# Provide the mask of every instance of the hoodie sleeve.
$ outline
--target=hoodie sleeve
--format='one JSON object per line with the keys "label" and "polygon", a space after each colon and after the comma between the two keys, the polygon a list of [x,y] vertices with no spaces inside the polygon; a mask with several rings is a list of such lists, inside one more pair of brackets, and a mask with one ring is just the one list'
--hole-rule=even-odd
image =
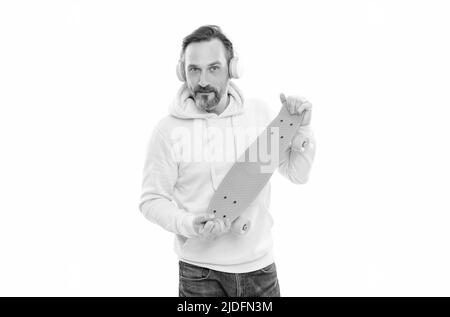
{"label": "hoodie sleeve", "polygon": [[280,159],[280,164],[278,169],[279,173],[288,179],[293,183],[298,184],[303,184],[307,182],[314,158],[316,145],[315,139],[310,125],[305,126],[301,126],[294,136],[290,147],[288,147],[286,155],[282,156]]}
{"label": "hoodie sleeve", "polygon": [[178,175],[178,164],[175,158],[174,151],[157,127],[155,128],[147,146],[146,156],[143,171],[142,192],[140,200],[139,208],[142,214],[149,220],[154,223],[159,225],[166,230],[189,238],[197,235],[194,229],[193,222],[194,215],[179,208],[172,200],[174,187],[176,183]]}

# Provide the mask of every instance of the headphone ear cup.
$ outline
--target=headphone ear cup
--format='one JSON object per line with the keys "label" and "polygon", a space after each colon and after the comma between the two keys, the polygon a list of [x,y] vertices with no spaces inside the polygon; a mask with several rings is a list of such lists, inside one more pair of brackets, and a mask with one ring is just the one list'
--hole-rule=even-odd
{"label": "headphone ear cup", "polygon": [[229,65],[229,74],[230,78],[234,78],[238,79],[238,78],[242,77],[242,68],[240,63],[239,62],[239,58],[236,56],[235,56],[230,60]]}
{"label": "headphone ear cup", "polygon": [[181,61],[180,60],[177,64],[176,68],[176,72],[177,76],[180,81],[185,82],[186,80],[184,69],[184,63]]}

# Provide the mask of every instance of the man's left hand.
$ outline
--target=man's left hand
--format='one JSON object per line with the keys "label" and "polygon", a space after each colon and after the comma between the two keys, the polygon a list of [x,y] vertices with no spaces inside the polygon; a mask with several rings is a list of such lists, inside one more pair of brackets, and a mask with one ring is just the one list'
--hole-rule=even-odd
{"label": "man's left hand", "polygon": [[312,105],[306,98],[299,96],[289,96],[286,98],[282,92],[280,95],[280,99],[283,105],[288,109],[289,113],[294,114],[302,115],[305,111],[301,125],[301,126],[305,126],[310,124],[311,119],[311,115]]}

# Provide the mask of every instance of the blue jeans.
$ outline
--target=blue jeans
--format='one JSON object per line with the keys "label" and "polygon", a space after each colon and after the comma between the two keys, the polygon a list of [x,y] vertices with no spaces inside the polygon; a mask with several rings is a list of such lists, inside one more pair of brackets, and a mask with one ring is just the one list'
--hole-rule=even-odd
{"label": "blue jeans", "polygon": [[197,266],[179,260],[179,297],[280,297],[280,291],[275,262],[262,269],[246,273],[228,273]]}

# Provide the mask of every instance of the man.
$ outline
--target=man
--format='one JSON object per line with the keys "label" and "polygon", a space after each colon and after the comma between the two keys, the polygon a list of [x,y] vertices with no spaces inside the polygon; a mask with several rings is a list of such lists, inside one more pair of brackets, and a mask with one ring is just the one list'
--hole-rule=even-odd
{"label": "man", "polygon": [[[139,208],[146,218],[175,234],[174,248],[179,260],[179,296],[267,296],[271,297],[280,296],[280,292],[272,246],[271,229],[273,221],[269,212],[270,198],[270,180],[254,201],[244,212],[243,217],[251,222],[251,228],[244,234],[234,231],[232,222],[216,218],[211,214],[206,213],[207,206],[219,184],[233,164],[258,135],[246,136],[248,142],[244,145],[237,132],[243,128],[259,127],[261,132],[275,116],[270,107],[258,100],[245,100],[241,91],[230,79],[231,75],[236,77],[237,67],[232,44],[216,25],[205,25],[184,38],[179,66],[177,70],[179,78],[185,81],[169,108],[169,115],[160,120],[154,130],[149,143],[144,169],[142,193]],[[311,104],[302,97],[286,97],[280,94],[281,103],[288,108],[291,114],[304,114],[303,121],[290,146],[286,157],[279,162],[278,172],[296,184],[302,184],[307,181],[315,151],[315,141],[310,127],[311,113]],[[232,154],[233,160],[220,159],[214,161],[198,155],[213,151],[228,155]],[[195,143],[203,145],[203,150],[193,149]],[[227,141],[222,137],[228,133],[229,137]]]}

